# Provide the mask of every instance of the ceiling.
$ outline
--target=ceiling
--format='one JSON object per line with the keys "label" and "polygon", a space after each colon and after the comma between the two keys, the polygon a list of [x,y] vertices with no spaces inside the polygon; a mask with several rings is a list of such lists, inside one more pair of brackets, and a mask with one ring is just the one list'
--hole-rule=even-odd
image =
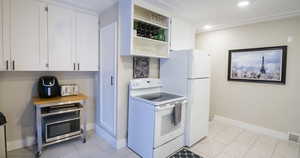
{"label": "ceiling", "polygon": [[95,12],[100,14],[103,11],[111,6],[119,0],[52,0],[61,3],[63,3],[78,7],[82,9],[87,9]]}
{"label": "ceiling", "polygon": [[[196,26],[200,32],[204,31],[208,31],[226,28],[241,25],[258,22],[284,18],[292,16],[300,15],[300,0],[249,0],[251,4],[247,7],[243,8],[238,8],[237,3],[242,0],[143,0],[158,6],[163,9],[168,10],[172,14],[182,17]],[[112,5],[119,0],[54,0],[57,1],[66,3],[86,9],[92,10],[100,13],[104,10]],[[208,30],[203,29],[204,25],[209,25],[213,27]]]}
{"label": "ceiling", "polygon": [[277,19],[284,18],[292,16],[300,15],[300,0],[250,0],[250,6],[243,8],[239,8],[237,5],[240,0],[146,0],[167,8],[176,14],[188,20],[197,26],[198,31],[210,31],[203,29],[203,26],[208,25],[213,27],[209,30],[213,30],[231,27],[246,24],[264,21]]}

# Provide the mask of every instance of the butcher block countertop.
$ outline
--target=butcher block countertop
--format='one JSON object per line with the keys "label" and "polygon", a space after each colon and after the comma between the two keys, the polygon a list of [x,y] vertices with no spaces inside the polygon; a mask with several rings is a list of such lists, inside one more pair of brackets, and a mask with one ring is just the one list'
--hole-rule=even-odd
{"label": "butcher block countertop", "polygon": [[79,102],[85,100],[86,100],[89,98],[85,95],[80,93],[79,95],[75,96],[69,96],[59,97],[49,98],[45,98],[33,97],[33,104],[34,106],[38,106],[48,104],[56,104],[68,102],[74,102],[78,101]]}

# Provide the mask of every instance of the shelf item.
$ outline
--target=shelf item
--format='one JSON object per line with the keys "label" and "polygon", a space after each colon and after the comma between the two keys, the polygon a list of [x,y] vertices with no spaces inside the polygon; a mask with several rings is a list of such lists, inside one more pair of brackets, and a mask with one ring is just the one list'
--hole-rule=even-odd
{"label": "shelf item", "polygon": [[157,12],[153,11],[142,4],[138,4],[133,0],[119,1],[120,9],[119,13],[120,19],[120,54],[123,56],[140,56],[156,58],[168,58],[169,54],[170,38],[170,26],[171,18],[167,16]]}
{"label": "shelf item", "polygon": [[146,20],[140,17],[134,17],[134,20],[139,21],[153,25],[164,29],[168,29],[168,27],[161,24],[156,23],[151,21]]}

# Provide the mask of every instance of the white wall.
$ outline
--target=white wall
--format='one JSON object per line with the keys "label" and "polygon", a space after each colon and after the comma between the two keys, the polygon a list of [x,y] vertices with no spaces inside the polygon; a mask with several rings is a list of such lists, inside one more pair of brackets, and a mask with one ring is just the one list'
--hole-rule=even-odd
{"label": "white wall", "polygon": [[[205,33],[201,33],[197,35],[197,49],[205,49],[211,52],[212,62],[211,102],[211,115],[215,114],[264,127],[283,132],[296,132],[300,133],[300,126],[299,122],[300,118],[300,99],[299,95],[300,83],[300,67],[299,63],[300,55],[300,16],[288,19],[254,24],[230,29]],[[240,82],[227,82],[228,50],[233,49],[253,48],[258,47],[278,46],[279,45],[288,45],[287,74],[287,81],[286,85],[263,84]],[[291,42],[287,42],[290,35],[294,40]]]}
{"label": "white wall", "polygon": [[25,139],[33,139],[35,131],[35,126],[34,122],[35,118],[34,111],[34,107],[32,104],[32,96],[38,96],[37,89],[37,83],[40,76],[45,75],[53,75],[57,77],[60,83],[75,83],[79,85],[80,91],[89,97],[87,103],[88,119],[88,123],[94,123],[95,109],[95,86],[96,82],[95,77],[95,73],[91,72],[26,72],[0,72],[0,111],[6,115],[8,122],[8,144],[16,144],[12,142],[14,142]]}

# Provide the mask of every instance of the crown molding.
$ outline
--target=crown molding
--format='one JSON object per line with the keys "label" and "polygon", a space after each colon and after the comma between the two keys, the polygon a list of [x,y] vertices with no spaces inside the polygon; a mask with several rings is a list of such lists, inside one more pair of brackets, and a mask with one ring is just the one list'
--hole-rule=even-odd
{"label": "crown molding", "polygon": [[278,14],[269,16],[265,16],[254,18],[252,18],[240,21],[232,24],[228,24],[212,25],[212,29],[208,30],[204,30],[203,28],[198,25],[197,28],[197,33],[209,32],[221,30],[237,27],[246,25],[258,23],[263,22],[272,21],[289,18],[291,17],[300,16],[300,10],[294,10],[296,11],[292,11]]}

